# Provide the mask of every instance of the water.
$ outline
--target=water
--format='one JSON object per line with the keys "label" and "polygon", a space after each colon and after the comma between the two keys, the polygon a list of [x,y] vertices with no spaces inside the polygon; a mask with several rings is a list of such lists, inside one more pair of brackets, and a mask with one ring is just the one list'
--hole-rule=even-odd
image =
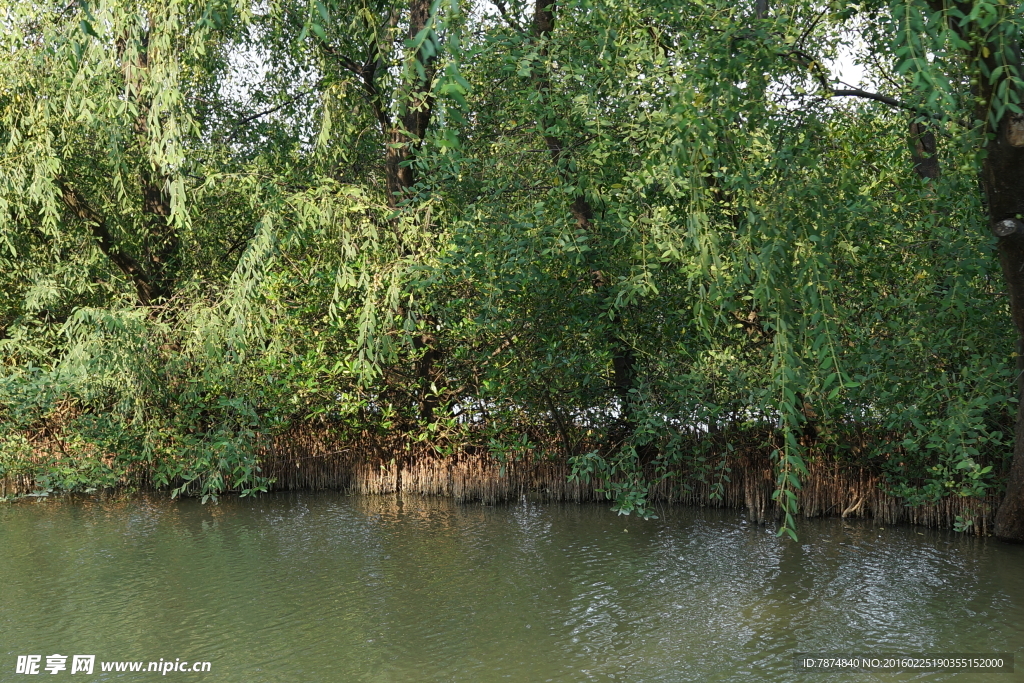
{"label": "water", "polygon": [[[97,655],[92,677],[67,670],[41,680],[184,680],[213,682],[426,681],[783,681],[1024,680],[1024,548],[950,533],[831,520],[803,522],[799,545],[781,540],[729,511],[670,509],[654,522],[622,517],[599,505],[522,504],[487,507],[434,499],[347,497],[334,494],[278,494],[204,505],[191,501],[44,501],[0,507],[0,682],[37,680],[14,672],[18,655],[85,654]],[[795,672],[791,662],[794,652],[920,653],[1012,652],[1019,662],[1013,674]],[[100,672],[100,661],[210,661],[210,673]]]}

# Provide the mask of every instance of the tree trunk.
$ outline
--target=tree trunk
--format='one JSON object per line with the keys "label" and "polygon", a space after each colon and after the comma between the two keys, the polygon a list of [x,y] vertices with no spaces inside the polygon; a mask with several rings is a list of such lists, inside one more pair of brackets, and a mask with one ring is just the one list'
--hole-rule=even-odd
{"label": "tree trunk", "polygon": [[[169,190],[170,176],[159,162],[151,161],[146,154],[140,174],[142,193],[142,212],[145,217],[145,260],[150,281],[152,303],[169,299],[173,291],[175,269],[180,243],[179,236],[171,221],[171,206]],[[137,59],[133,69],[125,68],[125,79],[138,107],[134,130],[140,150],[148,150],[150,143],[149,119],[152,103],[152,96],[144,91],[143,77],[150,68],[149,57],[149,30],[144,30],[140,38]]]}
{"label": "tree trunk", "polygon": [[[976,103],[974,119],[989,122],[985,132],[989,134],[981,175],[987,206],[990,229],[996,237],[1001,268],[1009,295],[1011,315],[1017,334],[1012,346],[1018,353],[1024,346],[1024,223],[1021,219],[1024,214],[1024,117],[1004,108],[997,122],[992,119],[993,107],[1001,97],[1008,97],[1004,90],[1017,90],[1018,102],[1022,94],[1018,82],[1010,74],[1021,72],[1022,64],[1020,45],[1016,43],[1015,33],[1009,36],[997,26],[982,30],[971,18],[972,4],[952,2],[948,0],[927,0],[933,11],[944,14],[949,29],[958,33],[968,46],[964,54],[977,76],[972,92]],[[1014,450],[1005,496],[998,509],[993,530],[996,537],[1009,542],[1024,543],[1024,406],[1018,403],[1014,437]],[[930,166],[920,163],[933,154],[921,129],[911,130],[919,135],[913,144],[916,167],[920,175],[926,175]],[[1015,11],[1010,5],[1002,5],[1004,13]],[[979,35],[985,35],[985,44],[979,43]],[[1023,367],[1018,359],[1016,367]]]}
{"label": "tree trunk", "polygon": [[911,152],[915,170],[921,179],[938,179],[941,174],[940,164],[937,154],[937,145],[934,133],[926,124],[915,121],[909,125]]}
{"label": "tree trunk", "polygon": [[[360,78],[380,129],[384,143],[384,159],[387,200],[391,209],[398,210],[411,193],[417,181],[413,164],[432,119],[434,103],[431,87],[436,67],[436,56],[425,58],[422,52],[413,56],[423,67],[423,77],[402,84],[390,95],[396,110],[394,117],[377,82],[378,75],[387,68],[382,47],[378,44],[367,62],[361,64],[350,57],[339,53],[323,38],[319,44],[328,53],[339,59],[342,66]],[[443,379],[438,369],[442,355],[434,330],[438,321],[428,314],[422,321],[427,329],[413,337],[413,346],[419,356],[414,365],[416,402],[420,419],[433,423],[440,401],[438,391]],[[430,18],[430,0],[410,0],[407,38],[412,41],[427,25]],[[409,257],[413,251],[413,245],[408,244],[399,233],[400,221],[396,219],[391,223],[396,233],[400,257]],[[392,22],[397,22],[397,15],[392,15]]]}
{"label": "tree trunk", "polygon": [[[412,84],[400,94],[398,117],[391,131],[391,143],[387,151],[387,172],[389,193],[393,208],[397,208],[400,202],[412,189],[417,181],[411,165],[431,122],[434,100],[430,92],[434,71],[435,58],[424,59],[420,53],[414,56],[423,65],[425,78]],[[414,348],[421,354],[415,366],[418,397],[418,411],[421,420],[431,424],[436,418],[435,413],[440,404],[439,389],[443,380],[439,371],[439,366],[442,355],[434,332],[437,322],[433,316],[427,314],[422,321],[428,328],[413,339]],[[425,28],[429,19],[430,0],[411,0],[410,7],[409,39],[411,40]]]}
{"label": "tree trunk", "polygon": [[[988,153],[983,170],[983,182],[987,197],[991,229],[998,239],[997,245],[1001,267],[1009,295],[1011,314],[1018,337],[1012,348],[1019,351],[1024,345],[1024,223],[1020,218],[1024,212],[1024,120],[1007,112],[1000,123],[996,137],[988,144]],[[994,527],[994,535],[1005,541],[1024,542],[1024,404],[1018,403],[1014,452],[1005,496],[998,510]]]}
{"label": "tree trunk", "polygon": [[[615,441],[626,442],[636,430],[635,410],[636,358],[634,351],[619,334],[612,333],[608,341],[612,351],[612,388],[620,403],[621,416],[619,433],[612,436]],[[548,51],[545,41],[555,27],[555,0],[536,0],[533,23],[531,31],[534,40],[540,44],[539,55],[547,58]],[[556,169],[565,181],[575,186],[580,186],[576,179],[571,177],[565,157],[565,146],[562,140],[545,132],[544,139]],[[593,222],[594,210],[582,193],[575,196],[569,208],[579,227],[589,233],[596,233],[596,227]],[[535,87],[543,99],[551,92],[551,82],[545,70],[534,78]],[[607,289],[608,283],[604,273],[598,269],[591,273],[594,289],[599,292]],[[545,131],[551,128],[548,121],[540,120],[540,127]]]}
{"label": "tree trunk", "polygon": [[151,95],[146,92],[145,78],[149,67],[149,29],[144,29],[138,38],[134,61],[127,58],[127,41],[134,39],[129,35],[118,41],[119,54],[124,62],[124,75],[128,92],[138,111],[132,126],[135,140],[144,160],[139,175],[143,225],[138,226],[143,249],[135,258],[114,237],[104,216],[92,208],[84,195],[62,176],[55,179],[55,184],[66,207],[87,225],[101,251],[134,285],[139,305],[148,307],[169,299],[173,293],[180,239],[171,220],[171,206],[169,190],[170,176],[159,163],[152,161],[146,153],[150,145],[149,117],[152,103]]}

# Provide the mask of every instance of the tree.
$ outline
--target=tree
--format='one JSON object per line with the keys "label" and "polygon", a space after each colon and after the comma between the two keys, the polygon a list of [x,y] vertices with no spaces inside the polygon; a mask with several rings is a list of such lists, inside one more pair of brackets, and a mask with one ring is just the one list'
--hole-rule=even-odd
{"label": "tree", "polygon": [[[808,464],[820,459],[882,472],[888,490],[917,505],[955,494],[969,503],[998,488],[1013,423],[1009,364],[992,241],[978,226],[987,211],[1011,283],[1018,254],[1014,170],[1016,15],[1001,5],[928,6],[915,0],[850,7],[808,0],[792,5],[567,0],[522,6],[328,1],[309,3],[188,0],[165,6],[105,0],[69,7],[16,1],[0,19],[7,30],[0,65],[0,224],[3,466],[83,487],[145,473],[153,483],[200,494],[265,488],[259,449],[286,429],[328,429],[342,451],[370,436],[405,453],[521,453],[561,458],[578,477],[596,478],[619,511],[651,514],[650,497],[663,480],[703,481],[719,496],[730,480],[772,464],[782,533],[793,535]],[[839,84],[824,65],[845,45],[859,45],[877,90]],[[32,459],[26,436],[42,434],[62,444],[45,464]],[[1014,519],[1019,471],[1015,464],[1002,519]],[[985,205],[977,188],[974,161],[985,168]]]}
{"label": "tree", "polygon": [[[929,1],[925,2],[897,2],[886,7],[866,5],[863,20],[875,51],[892,60],[895,72],[907,77],[907,91],[916,104],[907,105],[897,99],[857,89],[834,89],[828,82],[823,83],[827,95],[864,97],[913,112],[918,117],[911,124],[912,157],[917,171],[924,178],[935,180],[940,176],[933,125],[959,131],[959,138],[970,140],[966,155],[977,167],[989,229],[995,238],[1012,318],[1019,337],[1013,349],[1019,360],[1024,349],[1024,229],[1024,187],[1019,180],[1024,160],[1024,113],[1021,109],[1021,57],[1019,8],[1009,3]],[[1019,388],[1013,455],[1005,496],[999,508],[993,533],[1005,541],[1024,542],[1024,416]],[[1017,384],[1021,386],[1023,365],[1017,360]],[[891,17],[879,17],[880,9],[888,9]]]}

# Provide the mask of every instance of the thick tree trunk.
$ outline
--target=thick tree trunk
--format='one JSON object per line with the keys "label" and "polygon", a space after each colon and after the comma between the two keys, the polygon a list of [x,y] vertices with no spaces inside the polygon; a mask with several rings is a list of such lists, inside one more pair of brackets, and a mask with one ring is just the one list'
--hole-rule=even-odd
{"label": "thick tree trunk", "polygon": [[[411,163],[414,159],[431,122],[434,100],[430,92],[434,71],[434,58],[425,59],[419,54],[414,57],[423,64],[425,77],[423,81],[415,83],[400,93],[398,118],[391,134],[392,142],[387,151],[387,172],[390,197],[394,208],[413,189],[416,179]],[[442,354],[434,330],[438,321],[428,314],[422,321],[428,328],[413,339],[414,347],[420,354],[415,369],[418,387],[418,409],[420,420],[433,424],[440,402],[440,395],[443,379],[439,370]],[[430,0],[411,0],[410,7],[409,39],[411,40],[425,28],[429,19]]]}
{"label": "thick tree trunk", "polygon": [[[996,137],[988,144],[988,153],[983,171],[983,180],[987,196],[991,229],[998,239],[998,251],[1002,270],[1009,295],[1011,313],[1018,337],[1013,347],[1016,351],[1024,347],[1024,224],[1019,217],[1024,216],[1024,120],[1008,113],[1001,122]],[[1015,542],[1024,542],[1024,411],[1018,403],[1014,453],[1005,495],[995,518],[994,533],[999,539]]]}
{"label": "thick tree trunk", "polygon": [[997,512],[993,532],[996,537],[1005,541],[1017,543],[1024,542],[1024,403],[1019,403],[1017,413],[1015,432],[1015,443],[1012,463],[1007,482],[1007,492]]}
{"label": "thick tree trunk", "polygon": [[[142,213],[145,218],[145,260],[151,285],[151,299],[153,303],[169,299],[173,291],[177,258],[180,244],[179,236],[171,221],[171,204],[169,190],[170,176],[158,162],[150,162],[147,155],[143,155],[146,160],[140,174],[142,193]],[[152,104],[152,95],[146,92],[143,83],[144,74],[149,70],[149,31],[144,31],[140,38],[136,62],[133,69],[125,68],[125,77],[138,109],[134,130],[139,148],[146,151],[150,144],[149,118]]]}

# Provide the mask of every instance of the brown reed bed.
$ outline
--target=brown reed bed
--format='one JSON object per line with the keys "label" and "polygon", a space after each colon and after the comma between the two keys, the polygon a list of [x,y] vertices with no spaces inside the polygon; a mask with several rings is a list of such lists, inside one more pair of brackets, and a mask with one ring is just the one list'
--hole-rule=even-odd
{"label": "brown reed bed", "polygon": [[[303,428],[277,437],[263,452],[263,474],[274,479],[275,490],[339,490],[357,494],[403,494],[450,497],[461,502],[478,501],[487,504],[519,500],[524,496],[547,501],[586,502],[607,500],[603,481],[570,481],[571,468],[554,447],[518,453],[507,461],[498,461],[481,448],[467,447],[442,457],[427,445],[410,443],[398,437],[384,438],[365,436],[347,442],[346,448],[337,449],[326,434]],[[951,528],[969,521],[968,533],[989,535],[998,501],[995,497],[979,498],[947,497],[934,504],[910,507],[902,499],[885,493],[881,475],[870,468],[843,464],[821,452],[811,459],[798,496],[800,513],[804,518],[831,517],[872,519],[887,525],[906,523],[935,528]],[[774,499],[776,472],[762,448],[755,452],[739,450],[727,465],[729,476],[716,488],[709,479],[687,471],[664,477],[651,486],[649,494],[652,503],[744,509],[750,520],[761,524],[777,521],[780,511]]]}
{"label": "brown reed bed", "polygon": [[[334,490],[371,495],[392,494],[451,497],[457,501],[490,504],[518,500],[525,496],[542,501],[589,502],[607,500],[602,480],[570,480],[571,467],[556,441],[512,454],[505,460],[498,460],[480,446],[464,445],[443,456],[429,444],[413,442],[401,436],[353,435],[341,436],[323,428],[299,426],[268,440],[258,451],[263,475],[272,480],[271,490]],[[798,496],[800,514],[804,517],[868,518],[887,525],[905,523],[936,528],[954,528],[957,523],[970,522],[968,533],[988,536],[999,499],[949,496],[934,504],[910,507],[901,499],[885,492],[881,475],[870,467],[841,463],[827,453],[813,453]],[[728,475],[715,486],[711,477],[684,471],[658,479],[648,491],[651,503],[702,506],[745,510],[750,520],[761,524],[777,521],[780,511],[773,498],[776,475],[764,448],[750,444],[733,450],[726,464]],[[28,494],[38,487],[28,474],[9,473],[0,479],[0,498]],[[52,455],[61,445],[50,436],[38,433],[32,440],[36,459]],[[123,486],[150,490],[148,473],[135,469],[124,478]],[[532,443],[546,443],[541,435],[533,435]]]}

